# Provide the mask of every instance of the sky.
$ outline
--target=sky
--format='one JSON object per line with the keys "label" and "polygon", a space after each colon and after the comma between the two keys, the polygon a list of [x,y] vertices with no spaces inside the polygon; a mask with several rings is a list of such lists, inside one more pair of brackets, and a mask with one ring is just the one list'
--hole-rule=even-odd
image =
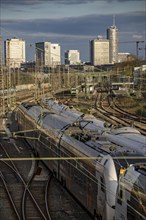
{"label": "sky", "polygon": [[11,37],[23,38],[26,42],[26,56],[28,61],[34,61],[34,53],[35,43],[38,42],[47,41],[53,43],[59,43],[61,47],[62,63],[64,62],[64,54],[65,50],[76,49],[80,51],[80,56],[82,61],[90,61],[89,41],[98,37],[106,38],[106,29],[113,24],[113,16],[115,16],[115,23],[119,31],[119,52],[129,52],[136,55],[136,41],[144,41],[144,43],[139,42],[139,56],[144,59],[145,50],[144,50],[146,42],[146,0],[0,0],[0,35],[2,35],[3,41]]}

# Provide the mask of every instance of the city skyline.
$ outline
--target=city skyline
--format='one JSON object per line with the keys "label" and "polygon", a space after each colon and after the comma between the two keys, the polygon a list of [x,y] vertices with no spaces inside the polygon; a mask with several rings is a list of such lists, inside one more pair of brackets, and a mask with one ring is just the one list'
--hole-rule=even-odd
{"label": "city skyline", "polygon": [[4,43],[4,55],[5,63],[6,67],[7,65],[11,67],[9,68],[20,68],[21,64],[21,63],[25,63],[26,61],[26,56],[25,45],[25,41],[23,39],[19,39],[13,38],[15,39],[7,39]]}
{"label": "city skyline", "polygon": [[[145,40],[145,1],[143,0],[106,0],[101,1],[97,0],[69,0],[71,1],[63,0],[46,1],[44,0],[40,1],[36,0],[1,0],[1,15],[0,34],[2,35],[3,39],[15,37],[22,38],[26,41],[27,60],[34,60],[34,51],[30,44],[35,46],[35,42],[45,41],[49,41],[53,43],[60,43],[62,50],[62,60],[64,57],[64,50],[80,50],[81,61],[89,61],[90,58],[89,53],[89,41],[98,37],[99,35],[106,39],[106,29],[112,25],[114,14],[116,17],[116,25],[119,31],[119,42],[131,41],[131,43],[125,43],[119,44],[119,52],[130,52],[136,55],[136,41]],[[139,51],[139,55],[144,57],[144,50]],[[139,44],[139,48],[144,47],[144,44]]]}
{"label": "city skyline", "polygon": [[53,66],[60,65],[61,63],[61,58],[60,60],[61,55],[60,50],[60,46],[59,44],[55,44],[50,42],[39,42],[35,44],[35,49],[36,47],[35,54],[36,60],[36,64],[40,66]]}

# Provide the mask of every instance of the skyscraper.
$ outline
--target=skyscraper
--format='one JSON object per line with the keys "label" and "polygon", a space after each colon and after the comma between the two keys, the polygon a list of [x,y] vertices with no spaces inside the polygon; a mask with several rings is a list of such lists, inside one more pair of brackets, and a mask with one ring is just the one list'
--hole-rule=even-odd
{"label": "skyscraper", "polygon": [[25,49],[25,41],[22,39],[13,38],[11,39],[7,39],[4,43],[4,50],[5,60],[5,64],[11,68],[19,68],[22,62],[23,64],[26,60]]}
{"label": "skyscraper", "polygon": [[35,44],[36,48],[36,62],[38,66],[53,66],[60,65],[61,63],[61,56],[60,45],[58,44],[51,44],[51,42],[39,42]]}
{"label": "skyscraper", "polygon": [[54,66],[62,64],[61,63],[61,52],[60,45],[58,44],[51,43],[51,65],[55,65]]}
{"label": "skyscraper", "polygon": [[101,39],[97,38],[98,39],[91,40],[90,43],[90,60],[92,65],[96,65],[109,64],[109,40],[105,39]]}
{"label": "skyscraper", "polygon": [[118,61],[118,30],[116,26],[115,27],[115,22],[113,17],[113,25],[107,29],[107,38],[109,41],[109,59],[110,63],[117,63]]}
{"label": "skyscraper", "polygon": [[66,51],[65,52],[65,64],[74,65],[80,64],[81,60],[80,62],[80,54],[78,50],[68,50]]}

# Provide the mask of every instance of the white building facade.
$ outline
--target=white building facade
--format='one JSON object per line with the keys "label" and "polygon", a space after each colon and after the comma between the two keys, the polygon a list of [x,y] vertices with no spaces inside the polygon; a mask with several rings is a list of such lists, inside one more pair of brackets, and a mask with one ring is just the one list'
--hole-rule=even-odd
{"label": "white building facade", "polygon": [[51,44],[51,65],[54,66],[62,64],[61,63],[61,49],[59,44]]}
{"label": "white building facade", "polygon": [[98,65],[109,64],[109,40],[105,39],[101,39],[97,38],[98,39],[91,40],[90,43],[90,59],[91,65],[95,65],[94,66]]}
{"label": "white building facade", "polygon": [[25,45],[25,41],[22,39],[13,38],[11,39],[7,39],[4,43],[4,48],[5,62],[6,66],[9,66],[11,68],[20,68],[21,64],[21,63],[25,63],[26,61]]}
{"label": "white building facade", "polygon": [[107,29],[107,38],[109,41],[109,60],[111,64],[117,63],[118,61],[118,30],[116,26],[114,25],[112,26],[111,27]]}
{"label": "white building facade", "polygon": [[72,65],[77,65],[81,63],[80,56],[80,52],[77,50],[68,50],[66,51],[65,52],[65,64]]}
{"label": "white building facade", "polygon": [[40,42],[35,44],[36,51],[35,55],[36,63],[38,66],[45,66],[43,67],[49,66],[53,66],[60,65],[61,63],[61,49],[59,44],[53,44],[50,42]]}
{"label": "white building facade", "polygon": [[122,53],[118,53],[118,61],[119,63],[124,62],[125,62],[129,61],[129,58],[131,54],[130,53],[126,53],[120,52]]}

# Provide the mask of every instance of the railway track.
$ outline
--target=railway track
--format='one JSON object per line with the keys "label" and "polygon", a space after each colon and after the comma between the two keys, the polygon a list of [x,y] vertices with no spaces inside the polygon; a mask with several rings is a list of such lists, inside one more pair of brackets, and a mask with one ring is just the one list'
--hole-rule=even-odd
{"label": "railway track", "polygon": [[61,102],[69,106],[73,106],[77,109],[81,110],[82,112],[83,108],[85,111],[89,110],[90,112],[90,114],[92,114],[96,117],[100,118],[106,121],[115,126],[133,126],[137,128],[141,133],[141,134],[146,135],[146,118],[139,118],[139,116],[137,116],[128,112],[125,111],[117,106],[111,97],[110,98],[106,92],[98,92],[98,93],[95,99],[91,100],[86,100],[78,98],[66,97],[68,98],[62,98],[60,95]]}
{"label": "railway track", "polygon": [[[125,126],[135,126],[142,134],[146,135],[146,120],[145,118],[141,119],[137,116],[129,113],[129,112],[124,111],[116,106],[111,98],[105,93],[103,94],[99,93],[96,99],[96,110],[98,111],[97,115],[98,114],[106,120],[115,125],[119,125],[118,124]],[[93,114],[96,115],[96,114],[97,113]]]}
{"label": "railway track", "polygon": [[[35,176],[34,176],[27,182],[27,186],[25,187],[22,198],[22,214],[23,220],[35,218],[34,217],[34,215],[36,219],[52,220],[51,219],[53,218],[51,218],[48,206],[48,200],[47,195],[48,197],[48,192],[49,184],[51,180],[51,175],[49,175],[48,178],[48,180],[42,181],[39,182],[39,186],[38,188],[38,183],[35,179]],[[30,193],[31,191],[31,195],[30,197]],[[39,194],[39,199],[38,197]],[[33,194],[33,198],[32,196]]]}
{"label": "railway track", "polygon": [[[2,144],[0,144],[0,146],[3,152],[3,157],[9,159],[7,162],[2,160],[1,163],[2,164],[1,169],[5,167],[4,172],[0,171],[0,176],[7,195],[7,198],[10,203],[10,210],[13,214],[11,215],[13,219],[25,220],[28,219],[34,219],[34,217],[37,219],[51,220],[52,219],[49,212],[48,205],[48,198],[47,200],[49,184],[51,179],[51,176],[49,176],[48,180],[39,182],[39,186],[38,187],[38,183],[35,179],[35,175],[33,174],[31,178],[26,182],[25,181],[22,175],[19,171],[7,152]],[[17,186],[18,194],[16,194],[16,188],[15,190],[13,186],[12,188],[11,182],[15,183],[15,186]],[[42,198],[44,189],[45,189],[44,198]],[[11,180],[10,178],[11,175]]]}
{"label": "railway track", "polygon": [[[44,89],[43,93],[42,91],[40,92],[35,92],[37,91],[33,89],[31,90],[25,90],[15,91],[15,93],[14,94],[10,96],[6,95],[4,97],[0,97],[0,98],[4,99],[4,102],[0,102],[0,116],[3,115],[3,111],[7,112],[14,109],[15,107],[25,101],[33,101],[37,100],[37,102],[40,98],[44,97],[42,96],[51,92],[52,91],[48,89]],[[4,104],[4,106],[1,105]]]}
{"label": "railway track", "polygon": [[[18,170],[16,168],[14,164],[10,159],[10,157],[6,150],[4,145],[1,142],[0,144],[0,151],[3,158],[2,162],[1,160],[0,163],[1,171],[1,178],[3,185],[1,188],[2,192],[1,191],[2,198],[3,196],[3,201],[6,207],[10,207],[8,208],[7,209],[7,213],[3,213],[3,215],[0,214],[1,219],[8,219],[4,216],[9,215],[10,215],[12,219],[19,219],[21,220],[20,205],[17,201],[21,199],[21,195],[23,188],[22,183],[20,186],[19,182],[20,174]],[[17,195],[16,192],[16,187],[19,193]],[[8,159],[8,161],[5,161],[5,159]],[[2,189],[6,189],[4,190],[3,191]],[[8,220],[10,218],[9,216]]]}
{"label": "railway track", "polygon": [[[29,187],[29,183],[30,183],[32,179],[31,179],[27,182],[26,183],[23,177],[14,163],[11,159],[9,155],[1,143],[0,145],[4,153],[3,152],[3,156],[5,152],[5,156],[10,160],[8,162],[2,161],[2,163],[3,163],[7,166],[7,170],[10,169],[11,177],[12,179],[12,175],[14,175],[13,180],[15,183],[16,181],[18,185],[20,180],[21,182],[21,184],[19,188],[19,194],[20,196],[19,201],[20,199],[20,204],[17,203],[18,208],[17,209],[14,201],[15,199],[16,201],[16,195],[12,196],[15,198],[13,199],[9,192],[8,196],[9,194],[9,200],[10,200],[13,207],[13,209],[19,220],[20,218],[20,220],[23,219],[23,220],[27,219],[24,214],[24,210],[26,210],[26,206],[27,204],[26,202],[22,202],[22,211],[19,210],[21,210],[20,206],[21,204],[21,200],[24,201],[25,195],[27,191],[27,193],[31,199],[33,203],[36,207],[37,211],[40,213],[43,218],[39,218],[47,220],[48,218],[44,216],[44,214],[34,196],[30,190]],[[3,181],[5,187],[6,188],[8,193],[8,189],[10,184],[8,182],[11,180],[7,177],[3,177],[8,175],[5,174],[1,175],[1,176],[1,177]],[[16,180],[15,182],[14,178],[15,176]],[[19,211],[19,212],[17,211],[18,209]],[[35,212],[36,214],[36,209]],[[5,183],[7,182],[7,184]],[[24,189],[24,193],[23,191]],[[2,171],[1,173],[2,174]],[[7,178],[7,181],[6,180]]]}
{"label": "railway track", "polygon": [[17,209],[16,205],[13,198],[11,194],[11,192],[8,187],[7,183],[4,176],[3,175],[3,174],[0,170],[0,177],[3,183],[4,187],[5,190],[10,202],[10,204],[14,211],[14,213],[17,219],[21,220],[21,217],[18,210]]}
{"label": "railway track", "polygon": [[108,96],[107,99],[109,106],[116,112],[123,115],[124,116],[128,117],[132,120],[142,123],[146,124],[146,118],[142,117],[140,117],[131,113],[129,113],[129,112],[122,109],[118,106],[112,97]]}
{"label": "railway track", "polygon": [[[22,139],[15,140],[4,137],[6,136],[0,134],[1,141],[0,146],[0,196],[1,194],[0,206],[1,210],[0,215],[0,219],[7,220],[13,220],[17,219],[24,220],[28,219],[53,220],[57,219],[64,220],[80,220],[84,218],[90,220],[92,219],[88,213],[82,208],[62,186],[54,177],[52,177],[48,169],[45,168],[41,161],[37,161],[37,165],[33,164],[33,170],[32,167],[31,162],[35,163],[35,160],[29,161],[14,161],[10,158],[24,157],[23,158],[31,156],[31,150]],[[13,132],[15,128],[12,121],[11,127]],[[12,116],[13,120],[16,117]],[[24,142],[24,145],[21,143]]]}

